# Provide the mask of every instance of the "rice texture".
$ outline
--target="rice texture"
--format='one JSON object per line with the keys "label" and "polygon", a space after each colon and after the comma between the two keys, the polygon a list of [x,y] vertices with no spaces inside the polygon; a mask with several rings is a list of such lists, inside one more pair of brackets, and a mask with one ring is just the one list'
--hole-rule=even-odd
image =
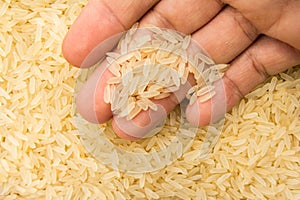
{"label": "rice texture", "polygon": [[[78,78],[78,69],[71,66],[63,59],[61,52],[61,44],[65,34],[87,1],[67,1],[63,0],[51,1],[7,1],[0,1],[0,155],[0,199],[119,199],[272,199],[300,199],[300,67],[295,67],[269,79],[255,89],[227,114],[222,132],[211,153],[200,161],[200,150],[202,145],[208,146],[212,143],[203,144],[208,127],[197,129],[197,134],[192,135],[193,131],[181,132],[195,138],[188,148],[178,146],[170,156],[175,155],[177,151],[183,153],[179,159],[157,171],[131,174],[118,171],[100,162],[88,152],[98,151],[94,143],[87,144],[88,140],[79,135],[91,128],[96,129],[87,136],[90,138],[97,138],[97,130],[105,130],[105,137],[116,146],[136,153],[158,151],[169,143],[176,134],[179,119],[168,119],[170,124],[163,133],[135,142],[126,141],[116,137],[112,132],[110,123],[93,127],[82,126],[80,131],[73,123],[75,113],[72,104],[75,81],[82,79],[82,83],[89,75],[89,70],[82,70]],[[185,50],[189,39],[171,31],[168,42],[185,41],[181,43]],[[121,163],[114,152],[109,152],[111,157],[107,162]],[[157,38],[162,38],[161,29],[152,28],[153,32],[158,32]],[[153,154],[153,163],[159,163],[159,158]],[[185,72],[182,68],[178,74],[182,76]],[[138,43],[147,43],[148,37]],[[113,59],[117,59],[113,53],[108,55]],[[144,161],[143,167],[147,167],[150,163]],[[97,153],[104,156],[104,149]],[[126,164],[130,166],[133,163],[128,160]],[[214,137],[212,129],[211,142]],[[178,116],[175,112],[172,116]],[[156,91],[154,86],[151,90]],[[150,71],[145,73],[155,73]],[[86,123],[83,119],[82,124]]]}

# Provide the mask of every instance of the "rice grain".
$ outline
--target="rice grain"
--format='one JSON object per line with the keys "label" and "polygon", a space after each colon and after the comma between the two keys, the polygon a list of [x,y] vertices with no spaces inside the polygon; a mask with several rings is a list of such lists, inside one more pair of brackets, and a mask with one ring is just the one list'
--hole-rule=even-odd
{"label": "rice grain", "polygon": [[[109,122],[101,125],[88,123],[76,115],[75,108],[71,108],[73,87],[76,81],[79,88],[93,71],[84,68],[79,70],[70,66],[61,56],[61,43],[65,34],[87,1],[67,2],[31,1],[30,0],[0,2],[1,29],[0,34],[0,141],[0,199],[122,199],[147,198],[170,199],[175,198],[198,199],[299,199],[299,165],[300,115],[299,102],[299,67],[295,67],[270,78],[251,92],[227,115],[222,132],[213,151],[202,161],[200,157],[202,144],[210,148],[213,138],[204,143],[207,130],[203,127],[179,134],[181,113],[179,109],[167,118],[164,126],[155,136],[134,142],[129,142],[116,137]],[[185,84],[191,67],[198,69],[192,69],[200,87],[195,92],[206,86],[203,73],[209,66],[197,59],[198,65],[193,67],[186,51],[181,49],[186,36],[177,32],[153,27],[153,33],[158,33],[154,38],[152,34],[146,48],[137,51],[136,44],[127,39],[124,43],[123,53],[135,52],[128,62],[137,66],[133,73],[142,73],[145,59],[148,55],[158,53],[157,49],[161,50],[157,58],[164,59],[174,55],[181,58],[168,66],[158,67],[155,77],[169,68],[178,72],[181,84]],[[171,95],[166,88],[176,86],[171,77],[164,77],[167,87],[154,86],[149,90],[153,83],[149,78],[139,85],[140,93],[154,90],[160,92],[154,99],[161,99]],[[173,146],[169,155],[159,153],[160,147],[165,147],[181,135],[182,145]],[[119,82],[111,83],[111,90],[119,84],[123,77],[120,71],[123,66],[111,64],[112,74],[119,77]],[[120,101],[126,105],[129,98],[120,98],[111,91],[112,104],[121,111],[127,106],[113,104]],[[231,176],[217,184],[216,180],[226,173],[231,173]],[[121,55],[121,51],[107,55],[116,61]],[[159,63],[156,57],[148,56],[151,66]],[[128,30],[133,40],[138,30],[136,24],[134,29]],[[170,43],[162,35],[166,31],[173,36]],[[123,157],[118,154],[121,148],[131,153]],[[113,165],[130,171],[114,172]],[[218,68],[211,64],[212,70],[206,71],[207,76]],[[137,157],[132,152],[140,152],[144,157]],[[176,152],[182,152],[182,157],[176,158]],[[144,152],[157,152],[147,157]],[[189,143],[184,139],[194,137],[193,141]],[[116,147],[109,146],[105,139]],[[187,49],[193,44],[191,39]],[[156,170],[140,173],[155,168]],[[167,178],[173,181],[170,185]],[[107,162],[102,163],[100,157]],[[150,67],[149,74],[154,70]],[[140,171],[135,174],[131,171]]]}

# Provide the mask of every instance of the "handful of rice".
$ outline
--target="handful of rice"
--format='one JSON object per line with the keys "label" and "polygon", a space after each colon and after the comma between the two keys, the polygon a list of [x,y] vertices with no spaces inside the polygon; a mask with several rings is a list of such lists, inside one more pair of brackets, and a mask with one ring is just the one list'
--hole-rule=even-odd
{"label": "handful of rice", "polygon": [[167,98],[170,94],[179,90],[182,85],[186,84],[191,73],[196,81],[196,85],[190,88],[186,96],[190,100],[190,104],[195,103],[198,96],[200,102],[207,101],[215,95],[214,88],[212,84],[223,76],[223,72],[229,66],[226,64],[217,64],[211,59],[203,53],[200,53],[202,49],[194,43],[192,43],[190,35],[185,36],[173,30],[164,30],[157,27],[147,27],[142,29],[143,34],[139,34],[139,30],[137,28],[138,24],[135,24],[119,42],[116,52],[109,52],[106,59],[109,64],[108,68],[114,76],[107,81],[107,85],[104,94],[104,101],[111,104],[111,108],[114,114],[128,119],[132,119],[143,110],[151,109],[157,111],[157,105],[152,102],[151,99],[157,100]]}

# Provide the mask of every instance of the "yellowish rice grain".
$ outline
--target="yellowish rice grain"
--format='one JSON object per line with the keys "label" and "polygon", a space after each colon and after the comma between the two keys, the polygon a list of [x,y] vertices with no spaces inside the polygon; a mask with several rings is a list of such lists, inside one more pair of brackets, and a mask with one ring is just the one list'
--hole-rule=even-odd
{"label": "yellowish rice grain", "polygon": [[[56,112],[71,104],[77,69],[73,68],[61,57],[61,43],[66,32],[87,2],[86,0],[74,2],[69,1],[25,1],[1,1],[0,6],[1,25],[0,36],[0,106],[0,199],[7,199],[124,199],[152,198],[165,199],[294,199],[299,199],[300,160],[299,81],[300,68],[296,67],[271,78],[247,95],[245,99],[227,115],[223,131],[213,152],[203,160],[199,160],[199,148],[204,140],[205,129],[200,129],[191,145],[181,158],[157,171],[138,175],[115,171],[106,165],[97,161],[87,150],[87,145],[83,145],[80,133],[85,130],[78,131],[72,122],[73,116],[71,108]],[[116,139],[111,131],[111,125],[105,125],[106,135],[116,145],[125,149],[146,148],[152,138],[148,138],[143,141],[131,143]],[[151,149],[160,150],[156,140],[168,141],[175,135],[176,129],[171,131],[164,130],[153,142]],[[96,132],[99,128],[98,124],[89,135],[93,139],[98,138]],[[185,41],[181,35],[173,35],[176,40]],[[166,177],[170,177],[171,183],[167,182]],[[90,143],[90,149],[97,148]],[[160,29],[152,28],[160,34]],[[183,77],[188,77],[185,69]],[[83,125],[82,129],[91,130]]]}

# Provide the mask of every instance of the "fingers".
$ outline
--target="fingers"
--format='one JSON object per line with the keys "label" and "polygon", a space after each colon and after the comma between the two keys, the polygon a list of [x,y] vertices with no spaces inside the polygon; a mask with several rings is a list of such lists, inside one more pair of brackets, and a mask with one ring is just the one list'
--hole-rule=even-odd
{"label": "fingers", "polygon": [[[96,59],[92,58],[90,51],[99,43],[110,36],[127,28],[136,20],[140,17],[140,15],[157,1],[151,1],[153,4],[145,3],[137,3],[138,1],[114,1],[117,3],[106,3],[106,1],[99,1],[91,0],[71,28],[65,39],[63,48],[65,57],[73,64],[79,66],[90,66],[96,62],[99,55],[103,55],[117,42],[118,37],[106,41],[94,52]],[[211,1],[207,2],[203,0],[202,6],[198,0],[188,0],[173,2],[175,1],[161,1],[150,14],[147,14],[140,24],[146,24],[150,23],[162,27],[171,27],[186,33],[190,33],[194,31],[205,24],[218,13],[222,6],[218,1]],[[102,123],[108,120],[112,115],[110,110],[110,106],[103,101],[103,96],[105,83],[110,74],[102,69],[98,69],[84,86],[79,94],[77,98],[77,102],[79,113],[89,121]],[[89,54],[89,59],[82,63],[87,54]],[[104,67],[106,64],[102,64],[98,67]],[[142,7],[142,9],[137,9],[137,7]],[[98,78],[103,74],[103,78]],[[114,7],[109,6],[107,5],[114,5]],[[185,7],[184,11],[181,7]],[[188,25],[185,21],[189,21]]]}
{"label": "fingers", "polygon": [[[79,67],[90,52],[99,44],[111,36],[126,30],[149,10],[154,5],[159,1],[157,0],[145,1],[125,0],[127,1],[119,0],[90,0],[86,7],[83,10],[70,29],[65,38],[63,44],[63,53],[65,58],[73,65]],[[98,54],[98,58],[102,56],[98,53],[102,53],[104,55],[105,51],[101,51],[94,54]],[[94,64],[92,61],[86,63],[86,66]],[[111,50],[112,46],[108,46],[106,51]]]}
{"label": "fingers", "polygon": [[163,0],[156,5],[152,10],[145,15],[141,21],[141,25],[148,24],[152,24],[159,27],[173,29],[186,34],[190,34],[197,30],[203,26],[210,21],[213,17],[217,15],[220,10],[222,9],[223,5],[219,0],[209,0],[211,1],[203,0]]}
{"label": "fingers", "polygon": [[[280,41],[263,36],[231,63],[231,66],[225,74],[222,84],[220,81],[215,84],[216,86],[217,94],[211,100],[204,103],[200,103],[198,102],[192,105],[187,108],[187,117],[190,122],[196,125],[205,125],[221,117],[235,105],[236,105],[243,96],[249,92],[256,86],[266,80],[267,76],[276,74],[300,63],[300,51]],[[220,107],[220,105],[226,105],[225,109]]]}
{"label": "fingers", "polygon": [[[194,33],[192,37],[196,43],[200,44],[217,62],[222,62],[226,63],[231,61],[233,59],[243,51],[254,41],[257,36],[255,29],[251,25],[251,24],[238,13],[233,9],[228,7],[223,10],[211,21],[204,27],[198,31]],[[134,132],[140,133],[140,137],[144,136],[143,135],[142,130],[147,130],[142,128],[130,129],[130,132],[128,128],[126,132],[125,123],[127,127],[129,127],[133,127],[134,125],[118,121],[121,123],[114,123],[114,127],[115,131],[120,137],[130,139],[129,133],[132,134],[136,134]],[[149,123],[149,112],[148,115],[144,114],[142,116],[138,116],[132,121],[142,127]],[[171,102],[169,98],[165,98],[159,103],[164,106]],[[145,17],[145,20],[156,19],[151,14],[149,18]],[[159,22],[155,25],[163,26],[166,25]],[[166,109],[166,112],[168,113],[172,110]],[[159,3],[154,9],[155,9],[161,5]],[[183,93],[187,91],[187,89],[184,91],[181,90]],[[123,128],[118,127],[124,125]],[[220,108],[222,107],[219,103]]]}

